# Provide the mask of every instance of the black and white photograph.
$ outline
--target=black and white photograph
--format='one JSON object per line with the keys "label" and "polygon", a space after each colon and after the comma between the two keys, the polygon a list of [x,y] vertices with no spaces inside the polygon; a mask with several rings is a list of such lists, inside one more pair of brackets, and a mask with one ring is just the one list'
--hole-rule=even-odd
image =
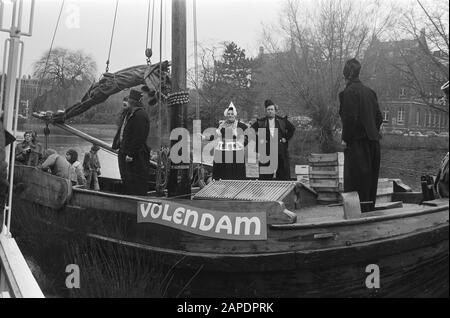
{"label": "black and white photograph", "polygon": [[207,315],[225,313],[282,313],[286,308],[276,301],[290,301],[287,306],[306,299],[449,298],[449,3],[445,0],[0,0],[0,298],[121,298],[170,300],[163,312]]}

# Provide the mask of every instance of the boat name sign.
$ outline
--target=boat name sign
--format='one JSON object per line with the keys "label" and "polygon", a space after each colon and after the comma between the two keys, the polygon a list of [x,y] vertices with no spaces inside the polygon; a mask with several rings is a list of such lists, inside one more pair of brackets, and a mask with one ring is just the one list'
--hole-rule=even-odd
{"label": "boat name sign", "polygon": [[258,212],[254,213],[246,212],[229,212],[215,211],[199,208],[190,207],[175,203],[162,201],[161,203],[143,202],[138,202],[137,211],[137,223],[153,223],[162,225],[199,235],[230,240],[267,240],[267,221],[265,212]]}

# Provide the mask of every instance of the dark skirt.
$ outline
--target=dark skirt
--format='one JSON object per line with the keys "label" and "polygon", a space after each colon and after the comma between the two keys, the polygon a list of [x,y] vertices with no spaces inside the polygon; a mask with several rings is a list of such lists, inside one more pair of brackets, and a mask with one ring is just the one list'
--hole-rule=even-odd
{"label": "dark skirt", "polygon": [[216,180],[222,179],[223,180],[242,180],[246,179],[246,168],[244,158],[244,150],[230,151],[221,151],[216,149],[214,154],[213,173],[213,179]]}

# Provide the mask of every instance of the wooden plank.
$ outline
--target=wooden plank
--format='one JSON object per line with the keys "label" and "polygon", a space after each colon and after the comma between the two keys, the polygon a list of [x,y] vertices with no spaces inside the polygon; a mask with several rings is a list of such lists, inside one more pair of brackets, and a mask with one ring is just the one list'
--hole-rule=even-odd
{"label": "wooden plank", "polygon": [[339,180],[339,173],[337,172],[329,172],[325,171],[323,172],[310,174],[309,178],[310,177],[312,179],[334,179]]}
{"label": "wooden plank", "polygon": [[15,240],[0,233],[0,260],[1,272],[4,274],[10,288],[8,293],[15,298],[45,298],[24,258]]}
{"label": "wooden plank", "polygon": [[378,201],[375,207],[375,210],[383,210],[395,208],[402,208],[403,206],[403,202],[399,201],[395,202],[378,203]]}
{"label": "wooden plank", "polygon": [[313,188],[338,188],[339,186],[339,180],[337,179],[324,179],[310,178],[310,186]]}
{"label": "wooden plank", "polygon": [[316,163],[321,162],[321,163],[325,162],[329,163],[334,162],[338,163],[338,153],[330,153],[326,154],[310,154],[309,159],[308,157],[309,162],[314,163]]}
{"label": "wooden plank", "polygon": [[310,166],[308,165],[295,165],[295,174],[298,175],[308,175],[309,173]]}
{"label": "wooden plank", "polygon": [[335,165],[319,166],[311,165],[309,169],[309,173],[321,172],[325,171],[332,172],[338,172],[339,170],[339,166]]}
{"label": "wooden plank", "polygon": [[330,202],[337,202],[341,201],[341,197],[340,193],[326,192],[318,192],[317,200],[319,201]]}
{"label": "wooden plank", "polygon": [[394,192],[392,195],[392,201],[401,201],[405,203],[419,204],[422,200],[423,196],[422,192]]}
{"label": "wooden plank", "polygon": [[24,200],[35,202],[47,207],[54,209],[59,209],[63,207],[72,196],[72,186],[69,180],[55,176],[40,170],[38,168],[34,167],[19,165],[15,165],[15,190],[14,195]]}
{"label": "wooden plank", "polygon": [[342,197],[344,206],[344,216],[346,220],[355,219],[359,219],[361,216],[361,209],[359,197],[357,192],[350,192],[346,193],[341,193]]}

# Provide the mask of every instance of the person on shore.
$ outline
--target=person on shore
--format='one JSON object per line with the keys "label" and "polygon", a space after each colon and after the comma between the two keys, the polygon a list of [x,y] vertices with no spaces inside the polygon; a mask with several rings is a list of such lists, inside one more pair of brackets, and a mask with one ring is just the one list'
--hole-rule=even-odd
{"label": "person on shore", "polygon": [[94,191],[99,191],[100,189],[98,178],[101,174],[101,167],[99,159],[97,154],[100,147],[94,144],[91,148],[89,152],[85,154],[83,162],[83,167],[84,173],[86,180],[86,188],[96,190]]}
{"label": "person on shore", "polygon": [[216,130],[216,138],[218,138],[218,142],[214,152],[214,156],[212,178],[215,180],[242,180],[246,179],[245,150],[247,136],[244,136],[244,131],[249,127],[236,119],[237,111],[232,102],[230,106],[226,108],[224,112],[225,120],[221,122]]}
{"label": "person on shore", "polygon": [[379,132],[382,121],[382,116],[379,106],[376,93],[371,89],[362,84],[359,78],[361,64],[355,59],[351,59],[346,62],[343,72],[346,84],[346,88],[339,94],[340,107],[339,112],[342,123],[342,143],[345,147],[344,154],[344,192],[358,192],[360,201],[367,204],[361,204],[361,212],[368,212],[374,210],[376,198],[380,165],[380,142],[381,136]]}
{"label": "person on shore", "polygon": [[127,102],[120,118],[120,123],[112,145],[112,149],[118,149],[118,161],[121,178],[124,186],[126,194],[143,195],[147,195],[149,187],[150,155],[150,150],[146,143],[150,128],[150,119],[142,104],[142,92],[131,88]]}
{"label": "person on shore", "polygon": [[[259,179],[264,180],[273,180],[274,178],[277,180],[290,180],[291,177],[290,172],[290,167],[288,145],[289,140],[293,137],[295,130],[295,126],[288,120],[287,116],[283,117],[277,115],[278,108],[269,98],[264,104],[266,113],[265,117],[256,120],[252,127],[257,135],[260,128],[266,130],[265,140],[258,140],[258,146],[266,144],[266,155],[270,158],[277,156],[277,165],[272,173],[262,173],[260,168],[264,167],[268,168],[270,166],[270,162],[265,163],[259,162],[260,171],[259,174]],[[277,142],[278,144],[278,154],[270,154],[270,146],[271,142]],[[277,130],[277,140],[275,141],[275,130]],[[259,154],[265,150],[257,149]]]}
{"label": "person on shore", "polygon": [[83,167],[80,161],[78,161],[78,155],[77,151],[73,149],[69,149],[66,153],[66,158],[69,163],[70,163],[76,176],[77,184],[77,185],[86,186],[86,179],[84,174]]}
{"label": "person on shore", "polygon": [[41,144],[37,140],[37,134],[33,131],[29,130],[24,133],[24,139],[22,143],[17,144],[15,154],[15,160],[19,163],[30,166],[38,166],[38,165],[42,159],[43,153],[43,149]]}
{"label": "person on shore", "polygon": [[71,165],[64,156],[60,155],[53,149],[47,149],[44,153],[44,162],[38,167],[44,171],[50,172],[53,175],[70,180],[72,183],[76,183],[75,174]]}

